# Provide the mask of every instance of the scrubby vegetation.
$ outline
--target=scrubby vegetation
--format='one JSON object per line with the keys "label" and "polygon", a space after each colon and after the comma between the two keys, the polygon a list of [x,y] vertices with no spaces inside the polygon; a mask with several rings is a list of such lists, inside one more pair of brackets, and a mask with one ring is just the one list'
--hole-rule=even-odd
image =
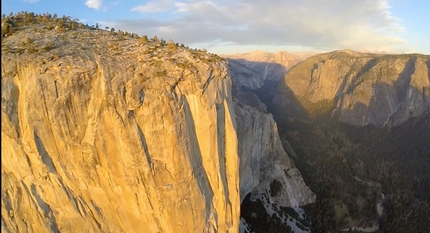
{"label": "scrubby vegetation", "polygon": [[[2,30],[2,54],[7,53],[20,54],[25,53],[29,54],[49,52],[52,51],[59,56],[71,54],[75,51],[67,50],[66,52],[63,48],[71,44],[76,44],[74,50],[82,50],[89,47],[100,48],[105,48],[100,52],[106,52],[106,55],[113,55],[129,51],[134,47],[146,47],[144,52],[155,59],[163,59],[186,50],[192,53],[193,58],[205,62],[216,62],[224,59],[213,53],[209,53],[204,49],[193,49],[173,41],[157,37],[149,38],[145,35],[140,36],[135,33],[125,31],[117,30],[107,27],[101,29],[98,24],[90,26],[68,16],[59,17],[55,14],[46,13],[44,14],[36,14],[32,12],[20,12],[16,14],[3,15],[1,20]],[[14,37],[10,40],[5,39]]]}

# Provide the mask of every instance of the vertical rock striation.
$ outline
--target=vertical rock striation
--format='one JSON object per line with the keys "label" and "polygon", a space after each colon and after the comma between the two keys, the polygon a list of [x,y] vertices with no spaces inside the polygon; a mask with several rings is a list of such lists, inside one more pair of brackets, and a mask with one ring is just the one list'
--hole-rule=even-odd
{"label": "vertical rock striation", "polygon": [[203,62],[185,50],[173,56],[171,60],[159,62],[142,51],[144,47],[136,47],[131,51],[123,51],[120,55],[108,56],[96,48],[89,47],[84,51],[73,51],[74,54],[64,54],[59,58],[51,60],[49,54],[27,55],[2,54],[2,231],[7,232],[237,232],[239,220],[239,165],[235,118],[228,74],[223,62]]}
{"label": "vertical rock striation", "polygon": [[418,54],[406,54],[392,55],[359,53],[348,50],[343,50],[317,55],[306,60],[290,70],[284,79],[283,85],[279,88],[280,92],[277,95],[277,104],[282,106],[282,96],[286,96],[288,92],[292,91],[303,107],[309,112],[318,105],[322,105],[326,102],[332,102],[335,107],[334,115],[340,121],[360,126],[367,125],[383,126],[391,121],[393,125],[399,125],[412,117],[420,116],[430,111],[430,77],[429,72],[430,56]]}
{"label": "vertical rock striation", "polygon": [[[267,108],[253,92],[243,92],[243,87],[248,88],[252,87],[252,83],[259,78],[245,75],[237,75],[236,66],[230,66],[235,84],[234,99],[234,106],[238,131],[240,166],[240,194],[242,205],[240,232],[258,232],[262,229],[272,231],[285,231],[293,229],[297,232],[309,232],[309,228],[303,226],[300,230],[296,227],[298,221],[303,221],[305,217],[301,214],[289,215],[284,211],[288,208],[294,208],[293,212],[300,211],[300,207],[315,202],[316,196],[305,183],[299,171],[285,150],[279,137],[276,123],[272,115],[267,112]],[[263,226],[271,226],[267,229]]]}
{"label": "vertical rock striation", "polygon": [[[235,103],[235,111],[237,118],[239,146],[240,164],[240,194],[242,201],[249,192],[253,196],[259,196],[263,195],[270,199],[271,203],[279,206],[292,207],[298,207],[315,202],[315,196],[309,188],[305,184],[301,175],[288,155],[285,151],[283,147],[277,130],[277,126],[271,114],[262,112],[252,106],[243,103],[240,100]],[[281,185],[279,192],[275,195],[269,195],[270,185],[276,179]]]}
{"label": "vertical rock striation", "polygon": [[48,14],[33,19],[30,14],[24,14],[6,18],[13,30],[2,35],[2,75],[1,79],[2,97],[2,192],[2,232],[207,232],[239,232],[240,204],[246,194],[252,192],[260,193],[276,178],[287,188],[279,192],[274,202],[294,206],[305,204],[314,197],[282,148],[273,118],[265,112],[264,104],[252,107],[253,99],[242,98],[243,103],[233,101],[231,80],[226,63],[217,56],[154,38],[149,40],[134,34],[97,30],[66,19],[54,19]]}

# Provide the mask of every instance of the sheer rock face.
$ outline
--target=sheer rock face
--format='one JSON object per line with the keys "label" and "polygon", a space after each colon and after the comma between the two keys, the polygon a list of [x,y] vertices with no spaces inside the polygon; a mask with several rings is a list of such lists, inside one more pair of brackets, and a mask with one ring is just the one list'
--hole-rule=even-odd
{"label": "sheer rock face", "polygon": [[[290,225],[287,219],[282,217],[282,207],[290,207],[295,208],[315,202],[316,196],[305,183],[300,173],[284,149],[278,134],[277,125],[272,115],[267,113],[266,107],[253,93],[247,92],[236,92],[234,104],[238,132],[237,133],[239,143],[240,167],[240,196],[242,205],[248,205],[249,201],[260,203],[264,208],[264,210],[254,208],[253,213],[270,216],[273,223],[280,222],[284,225],[285,229]],[[241,217],[240,232],[249,232],[248,227],[254,228]],[[244,209],[248,210],[253,208],[245,206]]]}
{"label": "sheer rock face", "polygon": [[[229,64],[229,70],[232,75],[234,88],[233,94],[235,99],[234,104],[238,132],[240,163],[240,195],[242,200],[250,193],[252,200],[259,199],[275,207],[298,207],[315,202],[315,195],[304,182],[300,173],[284,149],[277,130],[277,125],[272,115],[267,113],[267,106],[261,102],[257,96],[251,92],[244,91],[244,89],[257,89],[263,86],[266,80],[277,81],[283,78],[287,70],[311,54],[311,53],[292,54],[285,52],[280,52],[275,54],[259,51],[246,54],[225,55]],[[270,186],[273,181],[280,183],[279,191],[274,196],[269,192]],[[269,207],[267,211],[271,213]]]}
{"label": "sheer rock face", "polygon": [[[239,227],[240,198],[239,193],[239,170],[238,147],[235,118],[231,94],[231,82],[224,62],[204,62],[184,48],[168,59],[145,52],[148,48],[137,43],[122,46],[123,52],[108,55],[101,47],[89,46],[84,50],[74,49],[73,41],[69,41],[70,47],[62,47],[49,53],[17,55],[2,53],[2,232],[136,232],[237,232]],[[62,55],[53,57],[56,52]]]}
{"label": "sheer rock face", "polygon": [[[234,88],[234,106],[238,131],[240,163],[240,190],[241,202],[250,193],[252,199],[268,200],[270,204],[279,207],[298,207],[315,202],[315,195],[304,182],[300,173],[286,152],[279,137],[276,123],[272,115],[267,113],[267,108],[254,93],[245,91],[243,89],[257,89],[263,86],[266,80],[276,81],[284,77],[286,70],[302,58],[306,57],[306,53],[294,55],[284,52],[275,54],[258,51],[247,54],[228,55],[229,70],[232,75]],[[270,184],[275,180],[281,184],[278,195],[269,195]]]}
{"label": "sheer rock face", "polygon": [[2,39],[2,232],[221,232],[239,232],[240,204],[246,194],[264,189],[273,179],[281,180],[287,189],[280,192],[283,197],[273,202],[294,206],[308,203],[314,197],[282,148],[272,116],[265,113],[265,105],[260,102],[253,104],[256,97],[248,99],[243,104],[233,101],[230,75],[226,63],[213,55],[172,45],[164,45],[155,39],[148,42],[97,30],[82,29],[59,31],[42,29],[43,25],[38,28],[25,27]]}
{"label": "sheer rock face", "polygon": [[[334,101],[336,107],[334,112],[336,117],[341,121],[361,126],[370,124],[383,127],[390,119],[394,125],[399,125],[411,117],[423,115],[430,110],[430,70],[430,56],[417,54],[405,55],[390,55],[357,53],[352,51],[337,51],[330,53],[317,55],[306,60],[289,71],[285,78],[280,95],[286,91],[292,91],[297,99],[306,100],[315,104],[324,100]],[[275,98],[279,100],[283,98]]]}
{"label": "sheer rock face", "polygon": [[[252,198],[268,199],[271,204],[278,206],[298,207],[315,202],[315,196],[303,180],[300,173],[285,151],[280,140],[276,124],[271,114],[264,113],[249,105],[242,104],[240,100],[235,103],[235,111],[237,118],[238,133],[240,161],[240,194],[242,201],[249,192]],[[274,196],[269,194],[270,185],[276,179],[281,186]]]}

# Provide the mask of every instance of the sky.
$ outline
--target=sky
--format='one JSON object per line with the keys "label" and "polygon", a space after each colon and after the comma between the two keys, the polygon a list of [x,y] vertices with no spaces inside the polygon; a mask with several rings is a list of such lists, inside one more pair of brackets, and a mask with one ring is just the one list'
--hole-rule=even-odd
{"label": "sky", "polygon": [[91,26],[97,24],[102,28],[108,27],[151,37],[155,36],[194,48],[206,49],[210,52],[220,54],[243,53],[257,50],[273,52],[280,51],[315,51],[322,52],[345,49],[368,52],[407,53],[430,54],[430,0],[1,0],[2,15],[24,11],[39,13],[55,13],[59,16],[67,15]]}

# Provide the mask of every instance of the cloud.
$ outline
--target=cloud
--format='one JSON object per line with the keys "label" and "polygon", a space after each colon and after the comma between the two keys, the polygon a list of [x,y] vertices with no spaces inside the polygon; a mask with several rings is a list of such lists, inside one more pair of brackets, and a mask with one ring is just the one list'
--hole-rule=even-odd
{"label": "cloud", "polygon": [[40,0],[23,0],[26,2],[31,3],[35,3],[39,1]]}
{"label": "cloud", "polygon": [[90,8],[95,8],[93,9],[99,10],[101,8],[102,4],[102,0],[87,0],[85,3],[86,6]]}
{"label": "cloud", "polygon": [[170,0],[159,0],[155,1],[151,1],[143,5],[140,5],[135,7],[130,10],[133,11],[137,11],[143,13],[150,13],[163,12],[169,10],[170,10],[175,6],[174,1]]}
{"label": "cloud", "polygon": [[213,46],[224,44],[250,46],[298,46],[307,47],[317,50],[329,50],[347,48],[362,50],[384,50],[388,51],[405,42],[399,37],[403,30],[398,19],[391,15],[387,0],[309,0],[305,1],[291,0],[274,0],[270,1],[252,0],[219,0],[207,1],[189,0],[185,1],[155,0],[131,9],[131,11],[143,12],[141,20],[121,20],[116,22],[119,28],[129,31],[150,36],[156,35],[161,38],[172,39],[180,43],[191,45],[195,44]]}

